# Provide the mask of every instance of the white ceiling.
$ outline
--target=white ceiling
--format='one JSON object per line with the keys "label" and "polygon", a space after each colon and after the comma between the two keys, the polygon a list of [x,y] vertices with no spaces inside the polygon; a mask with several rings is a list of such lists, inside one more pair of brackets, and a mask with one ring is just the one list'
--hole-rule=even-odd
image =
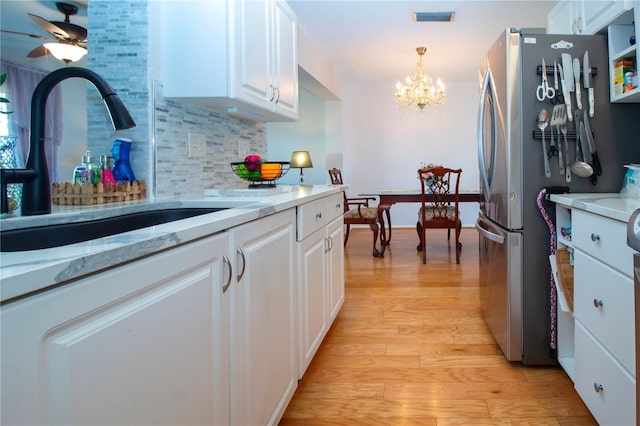
{"label": "white ceiling", "polygon": [[[548,11],[558,2],[539,0],[530,1],[518,0],[486,1],[473,0],[457,1],[358,0],[287,0],[297,15],[299,24],[304,30],[328,56],[336,68],[359,80],[389,81],[393,84],[412,72],[418,59],[415,47],[424,46],[428,49],[423,62],[427,71],[435,77],[440,76],[445,81],[475,79],[483,55],[505,28],[546,27]],[[455,11],[455,19],[452,23],[434,22],[412,22],[412,12],[442,12]]]}
{"label": "white ceiling", "polygon": [[[483,54],[506,27],[545,27],[547,13],[557,1],[533,0],[509,0],[487,1],[473,0],[453,1],[361,0],[287,0],[298,17],[299,24],[327,55],[339,72],[345,72],[349,79],[389,81],[393,84],[411,72],[418,57],[414,49],[420,45],[428,48],[424,63],[428,72],[446,81],[474,79]],[[25,14],[30,12],[49,20],[63,20],[63,15],[58,12],[53,1],[1,0],[0,5],[1,28],[41,35],[48,35]],[[27,59],[26,54],[44,41],[22,36],[0,33],[2,44],[2,57],[38,66],[44,61],[59,66],[63,64],[49,58]],[[412,21],[412,12],[455,11],[455,20],[451,23],[417,23]],[[80,8],[78,15],[71,17],[71,22],[87,27],[86,0],[68,0]]]}

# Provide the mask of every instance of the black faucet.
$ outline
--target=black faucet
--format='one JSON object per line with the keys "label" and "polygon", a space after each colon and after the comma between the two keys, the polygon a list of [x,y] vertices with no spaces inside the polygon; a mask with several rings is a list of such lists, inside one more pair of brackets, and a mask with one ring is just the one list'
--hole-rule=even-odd
{"label": "black faucet", "polygon": [[56,70],[45,76],[36,87],[32,96],[31,109],[31,124],[29,153],[25,169],[0,169],[0,213],[8,213],[7,184],[14,183],[23,183],[21,215],[26,216],[47,214],[51,213],[51,186],[45,152],[45,140],[44,136],[46,101],[52,89],[60,82],[68,78],[77,77],[83,78],[93,83],[102,97],[109,112],[114,128],[120,130],[133,128],[136,124],[119,97],[106,81],[96,73],[85,68],[75,67],[69,67]]}

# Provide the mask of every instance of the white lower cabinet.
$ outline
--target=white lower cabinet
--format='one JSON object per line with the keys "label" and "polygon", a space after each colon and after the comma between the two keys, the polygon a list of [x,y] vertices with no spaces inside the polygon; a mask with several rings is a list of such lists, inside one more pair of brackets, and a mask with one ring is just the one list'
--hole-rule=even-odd
{"label": "white lower cabinet", "polygon": [[575,334],[576,368],[575,388],[593,415],[600,425],[609,425],[630,426],[635,425],[635,380],[587,330],[578,322],[576,322]]}
{"label": "white lower cabinet", "polygon": [[297,384],[296,292],[294,276],[295,266],[295,209],[290,209],[231,229],[231,249],[235,256],[235,279],[230,288],[231,301],[231,357],[230,361],[231,371],[231,412],[230,425],[268,425],[277,424],[295,391]]}
{"label": "white lower cabinet", "polygon": [[299,325],[298,376],[302,376],[310,363],[344,302],[344,228],[342,215],[343,209],[343,194],[333,196],[302,205],[298,209],[298,321]]}
{"label": "white lower cabinet", "polygon": [[229,296],[223,293],[231,274],[230,264],[225,257],[228,251],[228,233],[222,233],[55,288],[8,304],[1,308],[2,407],[1,423],[7,425],[21,424],[108,425],[136,424],[229,424]]}
{"label": "white lower cabinet", "polygon": [[573,250],[574,263],[573,268],[573,312],[563,312],[558,307],[558,353],[560,362],[574,382],[576,390],[600,425],[636,425],[636,390],[635,331],[633,326],[635,317],[632,272],[633,259],[631,250],[626,244],[626,223],[574,208],[557,206],[556,215],[558,236],[569,230],[571,237],[559,237],[558,245]]}

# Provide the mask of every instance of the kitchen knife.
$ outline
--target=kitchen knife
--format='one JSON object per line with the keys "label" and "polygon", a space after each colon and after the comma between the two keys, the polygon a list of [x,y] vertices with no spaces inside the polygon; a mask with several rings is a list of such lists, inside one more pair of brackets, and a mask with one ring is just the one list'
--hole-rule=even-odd
{"label": "kitchen knife", "polygon": [[592,70],[590,66],[588,49],[586,50],[583,57],[583,81],[584,87],[588,89],[589,116],[592,117],[594,116],[594,90],[592,86]]}
{"label": "kitchen knife", "polygon": [[585,128],[587,140],[592,158],[592,165],[595,174],[600,175],[602,174],[602,171],[594,141],[593,136],[588,119],[587,112],[585,109],[584,116],[584,120],[583,120]]}
{"label": "kitchen knife", "polygon": [[[572,111],[571,98],[571,93],[574,89],[574,80],[572,70],[572,62],[571,55],[567,53],[563,53],[561,56],[562,61],[563,79],[564,85],[566,89],[566,95],[564,95],[565,101],[566,106],[567,104],[567,110],[568,112]],[[570,121],[572,120],[571,114],[567,114]]]}
{"label": "kitchen knife", "polygon": [[573,71],[575,80],[575,84],[576,100],[577,108],[581,110],[582,109],[581,94],[580,78],[581,74],[581,70],[580,63],[578,58],[573,58]]}
{"label": "kitchen knife", "polygon": [[[588,141],[586,129],[583,120],[579,126],[581,149],[582,149],[583,161],[592,165],[591,155],[588,147]],[[590,179],[592,184],[595,185],[597,184],[597,175],[595,171],[591,174]],[[588,151],[589,155],[587,156]]]}

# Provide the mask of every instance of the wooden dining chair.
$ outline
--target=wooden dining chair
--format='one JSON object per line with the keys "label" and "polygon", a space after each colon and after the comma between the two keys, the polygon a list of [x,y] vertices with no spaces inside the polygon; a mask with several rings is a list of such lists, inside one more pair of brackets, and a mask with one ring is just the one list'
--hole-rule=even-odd
{"label": "wooden dining chair", "polygon": [[[379,230],[378,213],[376,207],[370,207],[368,202],[377,200],[375,197],[366,197],[348,198],[345,191],[343,191],[344,201],[344,213],[343,217],[346,228],[344,240],[344,246],[346,246],[348,239],[351,225],[365,224],[369,226],[373,232],[373,257],[382,257],[380,252],[375,245],[378,238]],[[341,169],[333,168],[328,170],[332,185],[340,185],[344,184],[342,178]]]}
{"label": "wooden dining chair", "polygon": [[438,166],[433,168],[419,169],[418,173],[421,184],[421,206],[418,212],[418,219],[416,227],[419,239],[417,250],[422,252],[422,262],[426,265],[426,228],[446,228],[448,232],[448,240],[450,241],[451,228],[455,230],[456,263],[460,264],[460,254],[462,246],[459,240],[461,229],[461,223],[459,211],[459,181],[462,170]]}

